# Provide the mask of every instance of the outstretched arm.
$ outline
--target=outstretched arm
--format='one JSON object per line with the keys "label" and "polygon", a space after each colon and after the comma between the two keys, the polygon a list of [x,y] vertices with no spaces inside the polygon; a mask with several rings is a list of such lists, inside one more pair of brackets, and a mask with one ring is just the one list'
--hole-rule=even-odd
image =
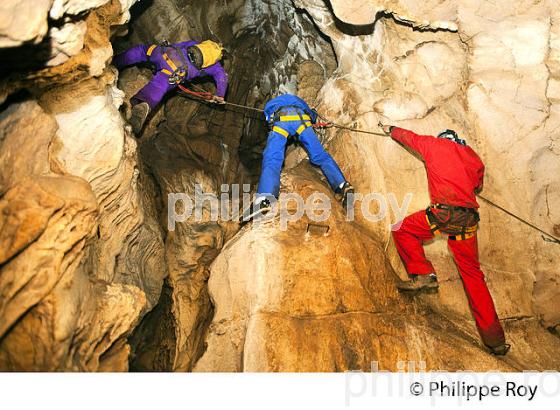
{"label": "outstretched arm", "polygon": [[189,41],[182,42],[173,44],[174,47],[178,47],[185,48],[193,46],[199,43],[196,41],[189,40]]}
{"label": "outstretched arm", "polygon": [[113,64],[119,69],[127,66],[144,62],[148,62],[147,50],[148,52],[149,45],[141,44],[131,48],[124,52],[114,56],[113,60]]}
{"label": "outstretched arm", "polygon": [[391,127],[389,135],[395,140],[407,148],[417,153],[424,159],[425,159],[429,151],[429,147],[434,141],[434,137],[425,135],[420,135],[413,132],[412,131],[397,127]]}
{"label": "outstretched arm", "polygon": [[204,72],[213,77],[216,85],[216,95],[219,97],[225,97],[228,85],[228,76],[221,64],[218,62],[209,67],[205,68]]}

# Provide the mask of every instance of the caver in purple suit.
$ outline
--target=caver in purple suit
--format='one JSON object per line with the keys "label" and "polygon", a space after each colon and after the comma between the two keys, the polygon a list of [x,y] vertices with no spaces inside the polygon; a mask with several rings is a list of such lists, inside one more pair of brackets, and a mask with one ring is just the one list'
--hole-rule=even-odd
{"label": "caver in purple suit", "polygon": [[[163,57],[164,47],[158,46],[150,50],[154,46],[146,45],[138,45],[114,57],[113,63],[119,68],[143,62],[149,62],[155,65],[157,72],[149,83],[136,94],[131,100],[133,105],[137,104],[141,102],[147,102],[152,111],[164,97],[166,93],[174,89],[178,85],[169,83],[169,75],[164,72],[169,70],[173,71]],[[179,59],[189,68],[183,81],[189,81],[197,77],[212,76],[216,84],[216,95],[223,98],[226,92],[228,84],[228,79],[227,74],[219,62],[200,70],[195,67],[189,59],[187,53],[187,48],[200,43],[193,41],[172,44],[165,48],[165,52],[174,59]],[[174,58],[170,54],[172,53],[183,53]]]}

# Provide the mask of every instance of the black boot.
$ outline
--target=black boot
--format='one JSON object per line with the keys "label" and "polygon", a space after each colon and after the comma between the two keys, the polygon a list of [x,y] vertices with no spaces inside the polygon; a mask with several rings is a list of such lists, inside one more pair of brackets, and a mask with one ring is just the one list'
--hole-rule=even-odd
{"label": "black boot", "polygon": [[508,352],[511,346],[510,344],[505,343],[503,344],[495,347],[487,346],[489,349],[491,354],[498,356],[505,356]]}
{"label": "black boot", "polygon": [[138,138],[142,129],[147,117],[150,112],[150,108],[147,102],[143,102],[133,106],[132,111],[131,117],[129,121],[132,127],[134,133]]}
{"label": "black boot", "polygon": [[417,291],[436,292],[439,287],[436,274],[425,274],[423,275],[409,275],[410,280],[401,282],[396,285],[400,291],[410,292]]}
{"label": "black boot", "polygon": [[246,223],[254,219],[259,215],[264,215],[269,212],[272,208],[271,202],[266,198],[259,201],[255,201],[251,206],[244,211],[240,219],[240,223]]}
{"label": "black boot", "polygon": [[344,181],[343,185],[336,190],[336,193],[340,200],[344,209],[346,210],[348,205],[353,206],[353,202],[354,188],[350,183]]}

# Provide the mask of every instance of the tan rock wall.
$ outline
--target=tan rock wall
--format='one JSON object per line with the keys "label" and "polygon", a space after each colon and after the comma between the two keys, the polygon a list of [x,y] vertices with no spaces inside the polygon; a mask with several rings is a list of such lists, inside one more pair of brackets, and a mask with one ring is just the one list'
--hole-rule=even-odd
{"label": "tan rock wall", "polygon": [[[86,28],[83,46],[73,48],[72,55],[55,67],[37,71],[29,67],[4,78],[0,87],[3,98],[23,88],[32,91],[11,96],[0,115],[0,165],[1,225],[0,291],[1,295],[0,336],[0,370],[69,370],[76,371],[127,370],[130,350],[126,340],[139,320],[158,300],[166,272],[160,228],[141,189],[135,141],[130,135],[118,110],[124,95],[114,86],[115,74],[106,66],[112,53],[109,38],[111,25],[120,23],[132,2],[84,1],[56,2],[50,8],[51,18],[56,19],[69,15],[79,15],[77,23]],[[32,13],[31,8],[19,7],[21,13]],[[17,62],[17,53],[11,53],[13,59]],[[10,38],[18,37],[10,31]]]}
{"label": "tan rock wall", "polygon": [[[208,348],[194,369],[198,371],[330,371],[369,368],[371,360],[381,362],[381,368],[397,370],[399,360],[425,361],[429,369],[558,369],[555,357],[559,339],[544,328],[558,326],[558,304],[552,295],[558,295],[558,246],[543,241],[539,234],[481,201],[480,249],[482,266],[513,349],[506,359],[497,361],[481,350],[462,286],[443,240],[427,246],[427,255],[433,260],[441,282],[440,294],[413,300],[391,294],[394,268],[402,278],[404,271],[391,241],[388,221],[373,223],[362,218],[350,225],[334,217],[328,237],[306,239],[301,222],[282,232],[275,221],[253,230],[244,228],[225,248],[212,265],[209,286],[216,313],[207,338]],[[549,204],[556,203],[558,118],[556,91],[557,65],[557,8],[550,2],[480,2],[347,1],[325,1],[299,0],[294,4],[308,11],[321,31],[331,38],[339,66],[319,93],[320,109],[328,118],[345,125],[376,131],[379,120],[432,135],[448,127],[457,130],[480,154],[488,167],[484,195],[552,233],[559,220]],[[358,192],[396,193],[400,204],[408,192],[414,193],[408,213],[428,206],[427,183],[422,163],[389,139],[333,129],[326,137],[327,145]],[[306,193],[306,183],[320,190],[316,180],[311,183],[300,165],[284,173],[282,190]],[[366,301],[355,314],[342,303],[346,297]],[[369,279],[353,288],[353,274]],[[372,253],[384,244],[390,245],[386,255]],[[332,296],[330,282],[336,282]],[[386,257],[391,267],[382,264]],[[358,264],[367,255],[367,263]]]}
{"label": "tan rock wall", "polygon": [[[487,167],[485,196],[551,232],[560,218],[549,204],[555,203],[560,162],[555,150],[559,117],[555,88],[557,73],[557,9],[549,2],[501,2],[499,7],[484,1],[465,3],[448,1],[433,9],[425,2],[354,2],[363,6],[405,17],[415,27],[439,27],[443,16],[456,26],[457,31],[422,31],[396,23],[390,18],[379,18],[369,35],[349,36],[338,30],[328,8],[316,1],[298,1],[298,5],[307,8],[322,31],[331,37],[339,62],[338,69],[322,90],[322,108],[345,125],[355,123],[362,128],[375,129],[379,120],[410,128],[420,133],[434,134],[446,128],[454,128],[479,152]],[[551,295],[559,292],[556,264],[560,249],[543,241],[538,233],[480,201],[482,218],[480,234],[481,261],[496,299],[500,315],[505,318],[536,317],[546,326],[557,326],[559,306],[551,302]],[[342,132],[330,136],[332,150],[360,192],[394,192],[402,200],[408,191],[414,194],[409,212],[425,207],[428,201],[425,177],[422,164],[392,141],[358,134]],[[435,242],[428,250],[448,285],[461,292],[454,266],[450,263],[445,245]],[[352,2],[332,2],[338,18],[350,24],[356,24]],[[468,315],[465,305],[450,302],[456,297],[445,297],[444,304]],[[385,225],[363,223],[383,237],[390,235]],[[400,270],[398,256],[391,259]]]}
{"label": "tan rock wall", "polygon": [[[513,349],[504,361],[489,356],[481,349],[460,282],[443,240],[426,248],[440,275],[440,294],[412,300],[395,293],[394,280],[404,272],[390,239],[389,220],[345,222],[336,207],[329,235],[315,239],[306,234],[306,219],[281,232],[274,223],[236,233],[237,224],[210,221],[207,208],[202,221],[180,225],[176,232],[166,232],[166,196],[174,192],[192,193],[196,182],[207,192],[218,193],[222,184],[255,181],[267,131],[259,119],[237,112],[221,111],[178,97],[169,98],[151,119],[140,143],[132,136],[120,113],[122,104],[150,77],[149,69],[124,70],[117,88],[117,72],[110,66],[112,34],[124,32],[134,0],[8,0],[0,6],[0,370],[127,371],[130,358],[140,370],[255,371],[334,371],[368,368],[373,360],[383,368],[397,370],[399,361],[425,361],[429,369],[558,369],[558,337],[544,330],[560,325],[558,246],[542,241],[540,235],[481,201],[480,260]],[[259,106],[276,91],[298,92],[334,121],[375,131],[379,119],[430,134],[453,127],[480,153],[488,168],[484,195],[559,236],[560,22],[556,1],[433,1],[395,0],[345,1],[304,0],[265,2],[251,0],[222,3],[161,0],[137,16],[129,38],[116,44],[119,51],[134,43],[209,37],[222,40],[233,54],[225,63],[231,78],[229,101]],[[426,180],[422,164],[390,139],[330,129],[323,141],[359,192],[395,193],[399,203],[411,192],[410,212],[428,205]],[[312,189],[329,192],[317,171],[302,163],[304,152],[291,148],[281,189],[309,195]],[[157,309],[138,327],[141,320],[159,301]],[[316,27],[331,40],[319,37]]]}
{"label": "tan rock wall", "polygon": [[[304,218],[288,225],[288,230],[282,230],[278,218],[256,225],[247,225],[227,244],[211,266],[209,289],[216,310],[207,338],[207,349],[193,371],[319,371],[323,372],[378,369],[396,371],[405,369],[412,364],[418,370],[487,370],[556,369],[560,364],[555,356],[560,340],[545,330],[534,320],[505,323],[506,330],[513,346],[512,351],[505,359],[498,359],[488,354],[480,344],[471,319],[456,314],[434,294],[415,299],[398,293],[395,286],[397,276],[387,258],[382,244],[358,223],[347,222],[340,206],[331,195],[329,188],[318,180],[318,171],[304,163],[286,172],[283,178],[282,190],[298,193],[305,199],[313,192],[320,192],[330,197],[333,209],[327,224],[331,227],[326,235],[313,235],[307,232],[310,219]],[[458,289],[443,287],[439,294],[459,293]],[[296,210],[288,205],[288,213]]]}

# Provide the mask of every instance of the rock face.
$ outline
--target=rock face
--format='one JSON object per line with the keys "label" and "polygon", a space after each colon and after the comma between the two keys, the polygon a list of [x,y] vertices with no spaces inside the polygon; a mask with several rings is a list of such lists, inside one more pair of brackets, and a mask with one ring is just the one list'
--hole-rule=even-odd
{"label": "rock face", "polygon": [[[555,1],[290,0],[209,2],[204,0],[156,0],[135,4],[136,0],[7,0],[0,7],[0,370],[85,371],[316,371],[369,370],[375,361],[379,369],[400,370],[410,360],[420,368],[447,370],[559,370],[560,277],[557,269],[560,247],[543,241],[537,233],[481,200],[480,258],[512,349],[504,360],[491,357],[480,344],[457,272],[443,241],[435,241],[425,249],[439,272],[440,293],[413,298],[395,292],[395,279],[405,275],[388,230],[396,214],[374,223],[357,212],[354,222],[347,222],[320,173],[309,165],[302,148],[289,146],[281,190],[309,197],[315,190],[328,196],[333,204],[326,235],[308,232],[308,217],[291,223],[284,231],[276,220],[239,229],[239,223],[211,218],[211,205],[204,204],[200,218],[178,223],[175,230],[168,230],[168,196],[175,193],[220,195],[234,184],[256,186],[267,130],[260,113],[233,107],[217,108],[172,93],[150,117],[142,135],[132,136],[124,118],[130,109],[128,101],[153,75],[143,66],[117,71],[110,64],[112,55],[136,44],[208,38],[222,42],[230,52],[224,63],[231,81],[227,101],[260,108],[276,91],[298,93],[327,118],[344,125],[376,131],[379,120],[428,134],[452,127],[473,146],[488,166],[484,196],[557,235],[560,230],[560,149],[560,15]],[[423,164],[389,139],[330,128],[320,136],[359,193],[393,194],[397,204],[408,203],[408,213],[425,207],[429,201]],[[196,84],[212,92],[211,81]]]}
{"label": "rock face", "polygon": [[[57,19],[69,15],[83,16],[85,11],[87,50],[75,49],[76,55],[56,68],[10,74],[12,82],[6,82],[0,93],[6,96],[19,87],[31,87],[35,96],[20,92],[7,102],[0,116],[0,242],[2,246],[0,253],[0,370],[25,370],[122,371],[128,369],[129,346],[126,339],[144,314],[157,303],[166,274],[161,232],[140,184],[135,142],[126,129],[117,107],[122,103],[122,93],[113,86],[117,77],[105,63],[110,55],[109,26],[121,21],[123,11],[119,2],[55,1],[50,9],[51,19]],[[19,7],[19,13],[36,13],[35,8]],[[75,66],[80,66],[81,74],[75,75]],[[49,83],[49,91],[41,88]],[[19,38],[10,31],[10,38]],[[99,24],[102,15],[104,26]]]}
{"label": "rock face", "polygon": [[[227,244],[212,265],[209,286],[216,310],[207,340],[208,348],[195,367],[194,371],[334,371],[382,369],[397,371],[406,363],[413,362],[417,369],[482,371],[486,369],[507,370],[530,368],[540,369],[557,368],[560,364],[555,353],[560,346],[560,340],[531,321],[507,324],[506,329],[513,342],[512,354],[505,360],[499,360],[489,355],[477,344],[473,326],[444,307],[436,296],[426,296],[416,300],[398,294],[395,285],[397,276],[391,267],[380,241],[357,224],[346,221],[341,207],[331,195],[333,207],[330,218],[325,222],[330,228],[325,235],[312,235],[308,231],[309,218],[303,218],[289,225],[287,230],[282,230],[278,218],[245,228]],[[329,188],[318,180],[318,172],[305,163],[289,170],[283,181],[283,190],[300,194],[306,199],[315,191],[330,196]],[[528,348],[536,344],[547,347],[543,350]],[[295,213],[295,207],[287,206],[288,213]]]}
{"label": "rock face", "polygon": [[[557,8],[549,2],[500,2],[500,8],[485,2],[442,2],[433,10],[413,2],[370,2],[411,21],[410,25],[437,27],[444,17],[457,25],[457,31],[424,31],[394,23],[390,18],[380,18],[371,34],[360,37],[346,35],[338,30],[328,9],[313,1],[299,1],[298,5],[309,9],[322,31],[332,38],[339,65],[338,70],[321,91],[322,106],[341,122],[355,121],[363,128],[372,129],[381,120],[429,134],[447,128],[455,128],[478,151],[487,166],[485,196],[551,232],[559,217],[550,206],[558,181],[554,178],[560,165],[556,145],[559,118],[554,86],[558,76]],[[560,249],[543,241],[537,233],[481,201],[482,219],[480,234],[481,260],[502,317],[509,318],[539,317],[547,328],[558,326],[558,303],[551,303],[550,294],[558,292],[558,276],[555,267]],[[425,178],[421,163],[390,141],[378,140],[356,134],[341,133],[331,136],[331,148],[341,163],[349,165],[346,172],[361,192],[392,192],[402,199],[407,192],[414,193],[411,210],[424,208],[427,203]],[[448,261],[446,248],[437,242],[427,251],[450,286],[463,293],[454,268]],[[445,301],[449,307],[466,314],[466,304],[454,302],[455,296]],[[389,235],[382,225],[364,224],[385,238]],[[427,16],[436,24],[426,24]]]}
{"label": "rock face", "polygon": [[[41,0],[37,1],[31,0],[6,0],[0,8],[0,17],[2,24],[0,27],[0,47],[11,47],[18,46],[27,41],[40,41],[46,33],[48,29],[47,19],[52,0]],[[15,13],[14,10],[19,10],[19,13]]]}

